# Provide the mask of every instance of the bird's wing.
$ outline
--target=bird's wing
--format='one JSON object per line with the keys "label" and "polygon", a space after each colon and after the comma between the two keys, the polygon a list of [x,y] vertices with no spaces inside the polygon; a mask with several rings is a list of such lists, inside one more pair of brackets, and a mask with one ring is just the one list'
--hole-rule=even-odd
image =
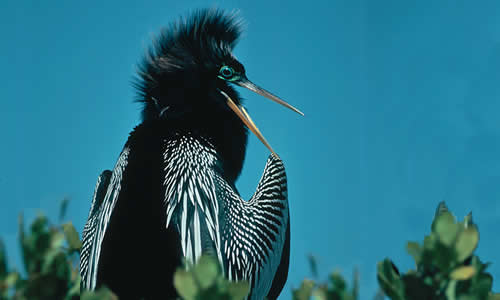
{"label": "bird's wing", "polygon": [[281,261],[277,270],[274,276],[271,287],[266,298],[268,300],[272,300],[277,299],[281,292],[286,282],[288,276],[290,253],[290,222],[288,222],[287,230],[285,237],[285,242],[281,256]]}
{"label": "bird's wing", "polygon": [[[240,207],[233,206],[228,210],[229,215],[226,219],[232,224],[225,231],[223,239],[228,266],[228,278],[235,280],[250,280],[252,285],[251,299],[265,299],[273,284],[273,290],[281,290],[288,274],[288,259],[289,251],[287,247],[289,240],[289,215],[287,195],[287,181],[283,162],[273,153],[269,158],[255,193],[249,201],[242,201]],[[279,275],[285,279],[272,283],[275,276]],[[281,274],[275,274],[278,270]]]}
{"label": "bird's wing", "polygon": [[96,229],[98,213],[100,209],[106,194],[108,188],[112,173],[110,170],[104,170],[100,175],[97,180],[92,201],[91,206],[88,217],[87,222],[84,227],[82,235],[83,244],[82,245],[80,257],[80,272],[82,278],[86,278],[88,270],[88,265],[93,238]]}
{"label": "bird's wing", "polygon": [[122,152],[117,162],[113,171],[105,170],[98,178],[87,222],[84,228],[82,236],[83,241],[80,262],[80,272],[82,280],[82,289],[94,289],[96,286],[96,280],[100,249],[109,220],[119,194],[121,187],[121,181],[123,172],[127,164],[128,158],[129,150],[126,146]]}
{"label": "bird's wing", "polygon": [[[179,235],[182,252],[187,261],[194,262],[200,255],[213,249],[223,267],[228,278],[232,280],[249,280],[252,285],[251,299],[264,299],[270,290],[280,290],[286,278],[288,269],[288,222],[289,217],[287,197],[287,184],[285,170],[282,162],[275,154],[269,157],[262,177],[255,193],[249,201],[244,201],[230,182],[225,177],[222,169],[217,162],[217,155],[210,147],[206,147],[198,141],[186,137],[167,141],[164,148],[164,176],[166,219],[166,226],[175,228]],[[273,282],[277,270],[284,280]]]}

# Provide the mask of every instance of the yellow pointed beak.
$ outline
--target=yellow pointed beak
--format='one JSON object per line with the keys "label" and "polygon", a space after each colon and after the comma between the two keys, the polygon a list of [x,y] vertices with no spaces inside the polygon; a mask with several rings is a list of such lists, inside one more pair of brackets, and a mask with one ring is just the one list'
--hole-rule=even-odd
{"label": "yellow pointed beak", "polygon": [[[259,139],[273,154],[277,155],[262,134],[253,121],[250,116],[246,111],[243,106],[238,106],[224,91],[220,90],[219,91],[226,99],[228,105],[242,121]],[[249,89],[294,111],[302,115],[304,115],[303,113],[294,107],[282,100],[276,96],[257,86],[247,80],[243,80],[235,83],[241,86]]]}
{"label": "yellow pointed beak", "polygon": [[248,89],[275,102],[282,105],[303,116],[305,115],[301,111],[289,104],[270,92],[258,86],[252,82],[250,81],[245,77],[243,77],[234,82],[234,84],[236,84],[240,86]]}
{"label": "yellow pointed beak", "polygon": [[222,95],[226,97],[228,106],[232,109],[235,113],[243,122],[259,139],[273,154],[276,154],[272,148],[262,134],[248,114],[245,109],[241,106],[236,105],[232,99],[224,92],[221,90],[219,90]]}

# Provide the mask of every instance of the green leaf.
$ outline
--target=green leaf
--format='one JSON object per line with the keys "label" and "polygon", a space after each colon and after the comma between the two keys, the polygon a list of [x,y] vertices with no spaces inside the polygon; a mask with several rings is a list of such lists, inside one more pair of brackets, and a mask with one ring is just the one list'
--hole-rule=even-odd
{"label": "green leaf", "polygon": [[69,198],[65,197],[61,202],[59,210],[59,222],[63,222],[62,221],[66,215],[67,209],[69,202]]}
{"label": "green leaf", "polygon": [[68,242],[68,243],[70,250],[76,250],[76,251],[80,250],[81,246],[82,246],[82,242],[80,241],[78,233],[71,222],[62,225],[64,233]]}
{"label": "green leaf", "polygon": [[82,294],[81,299],[82,300],[118,300],[118,298],[113,292],[106,288],[100,288],[100,289],[94,292],[87,291]]}
{"label": "green leaf", "polygon": [[435,220],[434,232],[438,235],[439,239],[443,244],[447,246],[451,246],[455,240],[459,231],[459,226],[456,222],[455,217],[449,212],[444,212],[438,216]]}
{"label": "green leaf", "polygon": [[73,298],[74,297],[78,297],[78,299],[80,295],[80,291],[81,277],[78,275],[73,285],[68,292],[66,296],[66,300],[69,300]]}
{"label": "green leaf", "polygon": [[428,257],[426,257],[426,264],[428,265],[437,267],[441,272],[450,272],[452,268],[456,266],[456,254],[454,249],[447,246],[440,242],[435,244],[433,249],[428,252]]}
{"label": "green leaf", "polygon": [[474,221],[473,223],[472,212],[469,212],[464,218],[464,224],[465,228],[467,228],[471,226],[475,226]]}
{"label": "green leaf", "polygon": [[193,272],[196,277],[196,279],[199,284],[201,289],[206,289],[213,285],[219,273],[219,266],[217,262],[214,257],[208,256],[201,256],[194,268]]}
{"label": "green leaf", "polygon": [[18,272],[13,272],[9,273],[5,280],[6,285],[9,287],[11,287],[15,286],[20,279],[20,276]]}
{"label": "green leaf", "polygon": [[56,263],[56,260],[60,259],[60,255],[64,255],[60,249],[53,249],[49,251],[48,251],[44,258],[41,270],[41,273],[46,274],[51,272],[53,268],[53,267]]}
{"label": "green leaf", "polygon": [[490,294],[488,298],[488,300],[500,300],[500,293],[496,293],[494,294]]}
{"label": "green leaf", "polygon": [[493,279],[491,275],[486,273],[481,273],[476,276],[472,278],[473,285],[471,289],[474,294],[481,295],[484,297],[491,291],[492,287]]}
{"label": "green leaf", "polygon": [[407,251],[413,258],[417,266],[420,264],[423,250],[417,242],[408,242],[407,245]]}
{"label": "green leaf", "polygon": [[435,218],[436,218],[442,214],[449,211],[447,206],[446,205],[444,201],[441,201],[438,205],[438,206],[435,212]]}
{"label": "green leaf", "polygon": [[227,290],[232,300],[241,300],[245,298],[248,294],[250,290],[250,286],[248,282],[240,281],[242,282],[232,282],[228,285],[228,289]]}
{"label": "green leaf", "polygon": [[24,264],[25,268],[25,270],[29,273],[31,262],[31,258],[27,240],[25,231],[24,226],[24,218],[22,214],[19,214],[18,219],[19,241]]}
{"label": "green leaf", "polygon": [[8,270],[7,259],[7,255],[6,251],[5,246],[2,240],[0,240],[0,280],[4,279],[7,275]]}
{"label": "green leaf", "polygon": [[438,241],[437,242],[437,238],[435,234],[430,234],[432,235],[425,236],[424,239],[423,246],[424,250],[428,250],[433,249]]}
{"label": "green leaf", "polygon": [[294,300],[309,300],[312,294],[313,289],[315,285],[315,282],[311,280],[305,279],[302,283],[299,289],[293,290],[292,296]]}
{"label": "green leaf", "polygon": [[181,269],[180,269],[175,272],[174,277],[174,285],[180,296],[187,300],[191,300],[195,298],[198,292],[198,287],[196,283],[195,279],[192,273]]}
{"label": "green leaf", "polygon": [[46,233],[48,225],[48,221],[47,217],[41,214],[39,214],[32,223],[30,227],[31,232],[35,235],[40,234]]}
{"label": "green leaf", "polygon": [[485,300],[485,298],[477,295],[467,294],[461,294],[461,292],[456,292],[457,298],[457,300]]}
{"label": "green leaf", "polygon": [[313,277],[316,278],[318,277],[318,269],[317,267],[318,265],[316,257],[311,254],[308,255],[308,260],[311,272]]}
{"label": "green leaf", "polygon": [[65,235],[62,233],[58,231],[53,233],[51,239],[50,248],[53,249],[62,249],[60,248],[64,245],[65,239]]}
{"label": "green leaf", "polygon": [[354,299],[358,299],[359,297],[359,292],[360,278],[359,271],[356,269],[355,268],[353,275],[353,281],[352,294],[352,298]]}
{"label": "green leaf", "polygon": [[345,290],[347,285],[343,277],[338,272],[334,272],[329,276],[330,278],[330,282],[332,285],[333,289],[339,292],[341,292]]}
{"label": "green leaf", "polygon": [[455,249],[457,254],[457,258],[459,262],[461,262],[471,255],[476,248],[478,244],[479,238],[478,230],[474,227],[468,227],[461,232],[458,236],[457,241],[455,245]]}
{"label": "green leaf", "polygon": [[377,278],[382,289],[387,296],[394,300],[404,299],[404,286],[399,275],[395,271],[392,263],[389,259],[385,259],[383,262],[379,262],[377,268]]}
{"label": "green leaf", "polygon": [[455,300],[456,298],[456,294],[455,294],[457,282],[456,280],[451,280],[446,289],[446,291],[445,293],[447,298],[445,299],[450,300]]}
{"label": "green leaf", "polygon": [[454,280],[462,281],[463,280],[467,280],[469,279],[476,274],[476,269],[472,266],[462,266],[451,272],[450,277],[451,278]]}
{"label": "green leaf", "polygon": [[320,286],[320,287],[316,289],[312,292],[312,296],[314,300],[328,300],[328,292],[326,287],[324,286]]}
{"label": "green leaf", "polygon": [[433,295],[435,294],[435,290],[432,289],[432,287],[426,284],[425,279],[419,273],[414,271],[410,271],[405,274],[402,279],[404,284],[404,299],[409,300],[433,299]]}

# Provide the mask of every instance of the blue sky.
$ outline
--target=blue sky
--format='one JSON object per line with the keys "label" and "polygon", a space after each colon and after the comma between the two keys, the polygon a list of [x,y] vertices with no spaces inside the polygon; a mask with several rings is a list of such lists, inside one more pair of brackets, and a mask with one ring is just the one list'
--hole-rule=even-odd
{"label": "blue sky", "polygon": [[[500,291],[500,133],[500,2],[492,0],[477,4],[467,1],[290,1],[286,3],[275,1],[126,1],[53,1],[49,3],[4,0],[0,3],[1,35],[0,60],[0,125],[2,129],[0,189],[0,236],[7,242],[12,264],[21,268],[16,241],[18,213],[23,212],[30,219],[40,210],[56,217],[60,200],[67,195],[71,200],[68,215],[80,231],[85,223],[96,178],[103,168],[112,168],[129,132],[139,121],[139,109],[131,83],[136,66],[154,34],[163,26],[196,8],[215,7],[240,10],[248,29],[234,52],[246,67],[248,77],[302,110],[307,116],[301,117],[251,92],[241,90],[252,117],[287,167],[292,228],[292,256],[289,279],[282,299],[289,299],[291,287],[297,287],[301,279],[310,274],[306,257],[311,252],[319,258],[321,276],[336,268],[349,277],[355,267],[361,272],[362,299],[367,299],[376,292],[376,262],[390,256],[403,271],[413,266],[405,250],[406,240],[421,240],[429,230],[435,207],[443,199],[460,218],[471,211],[482,233],[478,254],[484,260],[494,262],[489,269],[496,279],[495,290]],[[253,193],[268,155],[267,149],[252,135],[243,172],[237,186],[247,198]]]}

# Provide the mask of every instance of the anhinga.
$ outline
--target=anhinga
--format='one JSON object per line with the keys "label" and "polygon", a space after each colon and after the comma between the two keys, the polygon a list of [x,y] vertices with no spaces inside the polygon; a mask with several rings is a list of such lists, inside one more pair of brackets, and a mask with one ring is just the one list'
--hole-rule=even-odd
{"label": "anhinga", "polygon": [[[283,164],[259,131],[242,105],[241,99],[233,87],[237,85],[251,90],[300,113],[297,109],[248,80],[243,66],[231,53],[241,33],[240,23],[234,15],[212,9],[198,11],[187,19],[178,22],[163,30],[139,67],[139,75],[136,84],[143,107],[143,122],[132,131],[112,172],[108,170],[99,175],[87,223],[84,229],[80,268],[83,289],[94,289],[105,284],[122,299],[166,299],[175,297],[176,293],[173,287],[173,274],[184,258],[193,263],[203,254],[213,255],[218,259],[226,276],[231,280],[248,280],[252,286],[248,299],[276,299],[287,279],[290,247],[290,227],[286,177]],[[247,143],[247,127],[272,151],[265,167],[263,175],[252,198],[246,201],[241,198],[234,184],[241,171]]]}

